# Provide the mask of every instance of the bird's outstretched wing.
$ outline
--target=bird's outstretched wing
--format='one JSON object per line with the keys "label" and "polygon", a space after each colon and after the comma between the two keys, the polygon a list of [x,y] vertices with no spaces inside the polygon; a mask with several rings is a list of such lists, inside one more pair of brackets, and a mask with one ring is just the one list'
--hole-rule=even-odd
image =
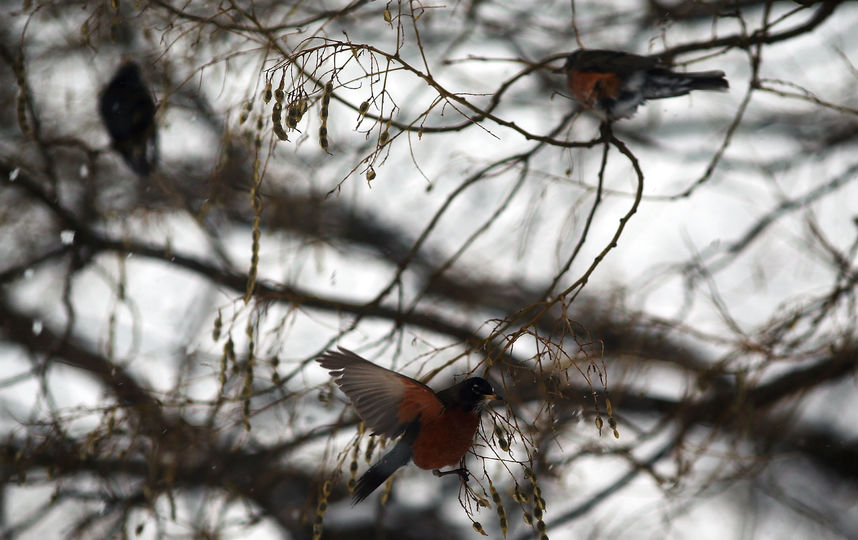
{"label": "bird's outstretched wing", "polygon": [[443,410],[443,405],[434,392],[427,386],[420,382],[372,363],[347,349],[338,346],[338,351],[329,350],[316,359],[324,368],[329,369],[336,382],[352,403],[360,417],[374,433],[395,437],[402,433],[410,423],[420,418],[426,420],[439,416]]}

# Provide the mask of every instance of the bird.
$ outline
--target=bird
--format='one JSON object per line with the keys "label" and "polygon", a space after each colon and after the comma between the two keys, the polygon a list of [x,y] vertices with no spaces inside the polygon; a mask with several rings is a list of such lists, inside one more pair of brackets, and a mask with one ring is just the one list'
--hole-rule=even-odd
{"label": "bird", "polygon": [[638,107],[647,100],[685,95],[694,90],[726,91],[729,87],[724,72],[719,70],[696,72],[677,72],[662,64],[657,57],[645,56],[610,50],[589,50],[579,49],[568,55],[564,67],[567,87],[575,101],[604,121],[611,122],[615,120],[632,116]]}
{"label": "bird", "polygon": [[321,366],[328,369],[339,387],[352,403],[358,415],[372,432],[392,438],[400,437],[394,447],[359,478],[353,491],[352,504],[360,503],[398,469],[412,460],[417,467],[432,471],[437,476],[457,474],[466,482],[468,478],[467,468],[440,471],[444,467],[458,465],[473,444],[473,439],[480,422],[480,412],[494,400],[502,400],[487,380],[480,377],[471,377],[436,393],[428,386],[414,379],[377,365],[342,347],[336,351],[330,349],[315,359]]}
{"label": "bird", "polygon": [[110,136],[113,148],[121,155],[128,166],[138,175],[144,177],[149,175],[155,166],[158,158],[157,133],[155,118],[156,107],[150,91],[142,79],[140,66],[131,59],[121,64],[113,77],[100,94],[99,111],[102,121]]}

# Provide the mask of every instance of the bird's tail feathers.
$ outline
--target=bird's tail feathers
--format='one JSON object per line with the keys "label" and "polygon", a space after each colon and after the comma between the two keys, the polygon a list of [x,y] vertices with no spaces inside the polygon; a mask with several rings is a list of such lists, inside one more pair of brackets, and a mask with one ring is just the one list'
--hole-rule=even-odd
{"label": "bird's tail feathers", "polygon": [[384,482],[398,469],[407,464],[412,457],[411,443],[404,436],[397,443],[392,450],[384,456],[361,476],[357,483],[353,493],[353,500],[352,504],[356,504],[362,501]]}
{"label": "bird's tail feathers", "polygon": [[657,99],[684,95],[693,90],[725,91],[730,87],[723,71],[718,70],[682,73],[665,70],[660,70],[656,72],[650,72],[643,89],[644,99]]}
{"label": "bird's tail feathers", "polygon": [[114,146],[124,159],[127,165],[138,175],[144,177],[148,176],[156,166],[159,158],[159,150],[158,146],[157,133],[153,131],[148,137],[137,139],[130,139],[115,143]]}
{"label": "bird's tail feathers", "polygon": [[689,80],[692,89],[709,90],[728,90],[729,84],[725,77],[725,72],[718,70],[686,73],[679,74]]}

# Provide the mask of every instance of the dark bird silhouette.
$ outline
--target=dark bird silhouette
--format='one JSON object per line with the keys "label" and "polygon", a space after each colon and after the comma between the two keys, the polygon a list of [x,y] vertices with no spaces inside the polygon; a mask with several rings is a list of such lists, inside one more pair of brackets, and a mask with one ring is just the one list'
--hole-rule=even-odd
{"label": "dark bird silhouette", "polygon": [[611,121],[632,116],[638,107],[649,99],[659,99],[685,95],[694,90],[708,90],[725,91],[730,87],[723,71],[683,72],[673,71],[660,63],[658,58],[608,50],[579,50],[568,55],[564,68],[567,86],[574,99],[582,106],[591,111],[603,120]]}
{"label": "dark bird silhouette", "polygon": [[150,91],[142,79],[139,66],[134,61],[127,61],[121,65],[112,79],[101,93],[99,105],[100,116],[111,138],[113,148],[120,154],[131,169],[140,176],[148,176],[156,165],[158,156],[157,139],[157,129],[155,123],[155,104]]}
{"label": "dark bird silhouette", "polygon": [[479,377],[472,377],[436,393],[423,383],[376,365],[340,346],[339,351],[330,350],[316,359],[323,367],[329,369],[337,384],[350,400],[360,417],[373,432],[393,438],[402,435],[397,444],[359,479],[353,494],[353,504],[362,501],[398,469],[412,460],[420,468],[432,471],[437,476],[455,473],[467,481],[467,470],[462,468],[444,471],[440,468],[459,464],[473,444],[474,436],[479,425],[481,411],[491,400],[499,399],[489,382]]}

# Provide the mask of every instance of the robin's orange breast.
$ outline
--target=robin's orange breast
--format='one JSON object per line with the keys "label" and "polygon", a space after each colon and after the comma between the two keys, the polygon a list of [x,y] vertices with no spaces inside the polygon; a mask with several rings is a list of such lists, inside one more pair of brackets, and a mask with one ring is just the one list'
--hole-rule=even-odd
{"label": "robin's orange breast", "polygon": [[591,108],[595,107],[599,99],[615,99],[619,96],[622,84],[621,78],[615,74],[611,73],[595,72],[586,72],[570,70],[567,75],[567,85],[574,98],[583,106]]}
{"label": "robin's orange breast", "polygon": [[441,415],[424,423],[420,422],[420,430],[413,444],[413,461],[419,467],[426,470],[433,470],[448,466],[454,466],[458,464],[472,445],[474,436],[479,423],[479,418],[475,413],[454,408],[445,410]]}

